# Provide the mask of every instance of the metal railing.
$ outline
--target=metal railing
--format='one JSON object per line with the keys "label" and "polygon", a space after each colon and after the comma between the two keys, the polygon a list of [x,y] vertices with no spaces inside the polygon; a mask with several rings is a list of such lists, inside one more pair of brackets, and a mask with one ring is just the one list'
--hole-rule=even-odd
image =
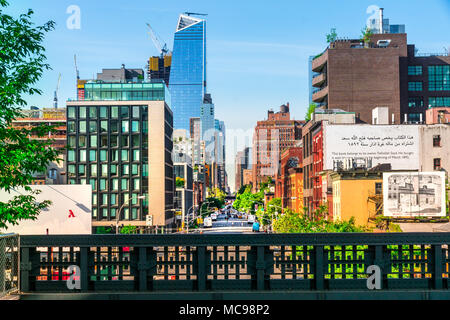
{"label": "metal railing", "polygon": [[19,290],[19,252],[20,254],[19,245],[19,235],[15,234],[0,234],[0,298],[8,294],[16,292]]}
{"label": "metal railing", "polygon": [[[107,235],[21,236],[21,291],[31,293],[47,292],[94,293],[117,291],[124,293],[158,293],[170,291],[185,292],[204,292],[244,291],[256,293],[276,291],[329,292],[347,291],[372,292],[367,286],[369,266],[378,266],[381,271],[381,292],[393,294],[399,290],[418,290],[422,292],[436,290],[450,298],[449,282],[450,260],[448,246],[450,239],[450,233],[407,233],[401,234],[337,233],[333,234],[251,234],[229,235]],[[80,289],[69,289],[67,282],[70,275],[69,266],[77,266],[80,271],[79,275]]]}

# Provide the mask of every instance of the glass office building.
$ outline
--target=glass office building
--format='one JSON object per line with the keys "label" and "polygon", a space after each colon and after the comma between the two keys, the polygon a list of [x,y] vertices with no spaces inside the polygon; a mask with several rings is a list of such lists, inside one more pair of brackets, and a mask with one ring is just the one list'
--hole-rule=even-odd
{"label": "glass office building", "polygon": [[[119,218],[121,224],[144,226],[147,214],[152,215],[154,225],[166,225],[170,223],[173,205],[173,166],[171,158],[172,142],[172,113],[168,103],[169,97],[164,84],[154,83],[126,84],[96,83],[86,87],[86,99],[67,102],[67,140],[68,144],[66,167],[69,184],[90,184],[92,188],[92,227],[115,225],[112,222]],[[145,199],[138,199],[144,195]]]}
{"label": "glass office building", "polygon": [[182,14],[179,18],[174,38],[174,43],[169,87],[171,96],[171,107],[174,114],[174,128],[189,130],[190,118],[200,116],[200,109],[206,89],[206,20]]}

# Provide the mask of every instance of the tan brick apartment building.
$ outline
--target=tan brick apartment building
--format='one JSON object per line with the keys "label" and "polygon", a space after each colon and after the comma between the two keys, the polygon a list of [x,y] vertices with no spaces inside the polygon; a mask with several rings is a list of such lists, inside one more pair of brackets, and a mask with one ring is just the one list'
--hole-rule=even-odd
{"label": "tan brick apartment building", "polygon": [[359,39],[351,40],[335,40],[322,54],[315,57],[312,62],[312,71],[320,73],[312,78],[312,85],[316,88],[311,99],[325,109],[333,109],[337,108],[356,113],[357,122],[371,123],[371,111],[377,107],[389,107],[389,122],[396,124],[407,122],[417,122],[425,120],[425,112],[428,107],[441,107],[450,106],[450,57],[446,54],[416,54],[415,45],[407,45],[407,33],[399,34],[373,34],[369,44],[361,43]]}

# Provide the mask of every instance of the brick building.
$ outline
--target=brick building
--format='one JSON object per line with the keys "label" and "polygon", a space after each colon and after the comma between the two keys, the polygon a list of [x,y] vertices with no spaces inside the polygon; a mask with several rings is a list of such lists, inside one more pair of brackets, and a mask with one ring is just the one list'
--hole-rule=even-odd
{"label": "brick building", "polygon": [[281,154],[284,150],[293,146],[297,140],[301,140],[301,128],[305,121],[294,120],[290,118],[289,103],[280,107],[280,111],[275,113],[269,109],[267,119],[262,121],[258,121],[254,131],[252,155],[253,164],[252,168],[253,172],[253,178],[252,178],[254,190],[257,191],[260,183],[266,181],[268,177],[274,178],[278,171]]}
{"label": "brick building", "polygon": [[313,92],[312,100],[320,106],[326,109],[338,108],[356,113],[357,121],[371,123],[371,110],[377,107],[388,107],[390,121],[394,124],[423,121],[425,117],[425,112],[428,107],[437,107],[450,106],[450,57],[446,54],[417,54],[415,46],[407,44],[407,37],[406,33],[396,34],[382,34],[372,34],[369,44],[361,43],[359,39],[351,40],[337,40],[331,43],[323,53],[315,57],[312,62],[312,71],[317,73],[312,80],[312,85],[316,88]]}

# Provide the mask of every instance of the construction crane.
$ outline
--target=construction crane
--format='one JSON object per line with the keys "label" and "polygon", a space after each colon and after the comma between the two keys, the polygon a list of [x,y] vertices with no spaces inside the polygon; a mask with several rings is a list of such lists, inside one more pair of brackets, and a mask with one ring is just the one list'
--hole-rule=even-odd
{"label": "construction crane", "polygon": [[76,73],[76,77],[78,81],[80,79],[78,67],[77,69],[76,53],[74,56],[74,64]]}
{"label": "construction crane", "polygon": [[200,13],[186,12],[183,13],[189,16],[192,15],[204,16],[206,16],[209,14]]}
{"label": "construction crane", "polygon": [[147,23],[147,25],[149,29],[148,33],[150,36],[157,50],[160,52],[161,56],[162,57],[168,54],[169,52],[169,50],[166,43],[162,43],[160,40],[160,39],[156,34],[149,23]]}
{"label": "construction crane", "polygon": [[61,77],[61,73],[60,72],[58,79],[57,85],[54,93],[54,108],[57,109],[58,107],[58,101],[57,94],[59,89]]}

